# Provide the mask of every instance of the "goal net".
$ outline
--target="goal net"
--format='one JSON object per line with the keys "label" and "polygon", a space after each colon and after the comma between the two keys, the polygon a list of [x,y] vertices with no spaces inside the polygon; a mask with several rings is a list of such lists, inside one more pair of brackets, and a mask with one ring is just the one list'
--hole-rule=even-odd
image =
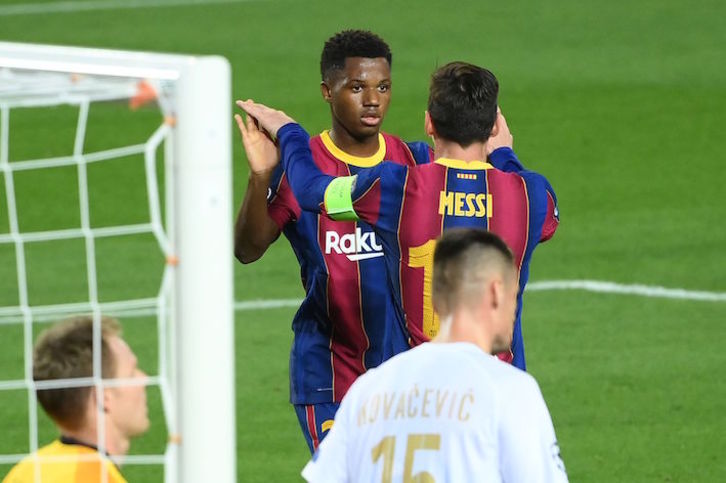
{"label": "goal net", "polygon": [[[0,42],[0,268],[0,426],[6,436],[0,443],[0,475],[58,435],[37,405],[35,391],[44,388],[93,386],[99,389],[135,382],[101,378],[100,321],[102,314],[120,318],[125,336],[146,373],[152,429],[139,442],[131,441],[131,453],[116,461],[129,481],[236,481],[233,308],[231,225],[231,125],[230,68],[224,58],[142,53]],[[33,382],[32,349],[37,334],[51,323],[76,314],[91,314],[94,319],[94,369],[92,378]],[[104,418],[98,428],[99,450],[104,451]]]}

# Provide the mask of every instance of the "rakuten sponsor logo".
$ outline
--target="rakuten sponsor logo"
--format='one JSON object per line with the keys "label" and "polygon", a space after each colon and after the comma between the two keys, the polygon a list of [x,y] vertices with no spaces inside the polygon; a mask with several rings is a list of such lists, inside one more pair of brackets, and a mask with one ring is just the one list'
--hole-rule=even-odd
{"label": "rakuten sponsor logo", "polygon": [[325,234],[325,254],[335,253],[340,254],[345,254],[349,260],[354,261],[369,259],[383,256],[383,247],[376,240],[375,233],[371,232],[363,232],[360,228],[356,228],[355,233],[340,235],[334,231],[327,231]]}

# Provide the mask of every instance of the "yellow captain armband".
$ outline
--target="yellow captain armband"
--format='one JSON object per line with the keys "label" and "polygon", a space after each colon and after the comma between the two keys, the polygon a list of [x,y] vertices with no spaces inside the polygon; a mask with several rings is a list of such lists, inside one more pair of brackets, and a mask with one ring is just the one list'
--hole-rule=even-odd
{"label": "yellow captain armband", "polygon": [[324,196],[324,203],[326,212],[331,219],[338,221],[357,221],[359,218],[354,210],[352,200],[352,189],[356,176],[347,176],[345,177],[338,177],[331,182],[326,189]]}

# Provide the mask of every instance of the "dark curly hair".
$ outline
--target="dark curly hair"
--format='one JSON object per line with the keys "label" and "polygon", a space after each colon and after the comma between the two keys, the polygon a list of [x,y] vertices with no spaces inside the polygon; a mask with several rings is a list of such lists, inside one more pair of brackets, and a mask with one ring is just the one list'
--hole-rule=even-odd
{"label": "dark curly hair", "polygon": [[376,58],[381,57],[385,58],[390,66],[392,65],[392,55],[389,46],[385,41],[375,34],[369,31],[359,30],[346,30],[337,33],[327,40],[322,51],[320,65],[321,76],[323,80],[328,79],[335,71],[342,70],[345,66],[346,58],[353,57]]}

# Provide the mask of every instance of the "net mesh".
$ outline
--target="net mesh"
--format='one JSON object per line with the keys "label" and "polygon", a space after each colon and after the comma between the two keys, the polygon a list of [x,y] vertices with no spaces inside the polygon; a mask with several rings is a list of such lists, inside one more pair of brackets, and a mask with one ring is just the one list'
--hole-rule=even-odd
{"label": "net mesh", "polygon": [[[0,454],[0,464],[13,464],[47,443],[39,438],[39,420],[35,389],[93,385],[100,391],[105,387],[139,383],[131,380],[101,378],[100,346],[100,314],[129,319],[150,320],[155,326],[157,372],[146,379],[145,385],[158,387],[168,436],[165,451],[152,454],[134,454],[123,457],[123,465],[164,465],[168,481],[174,465],[176,424],[173,390],[173,303],[176,257],[168,234],[173,228],[173,185],[165,174],[171,172],[174,129],[173,108],[168,93],[174,89],[173,84],[152,84],[141,79],[24,71],[5,68],[0,70],[0,173],[4,179],[5,217],[6,230],[0,227],[0,247],[7,253],[14,252],[16,303],[6,303],[11,297],[0,298],[0,326],[22,326],[22,378],[3,378],[0,382],[0,392],[27,390],[28,440],[27,453]],[[39,323],[58,320],[73,314],[94,314],[94,375],[90,378],[33,382],[32,350]],[[91,193],[95,191],[88,168],[103,163],[118,163],[137,158],[142,158],[145,196],[144,219],[139,222],[110,224],[95,221]],[[115,240],[112,251],[124,259],[125,250],[139,250],[133,246],[139,235],[152,236],[164,264],[156,292],[144,297],[123,297],[128,291],[108,290],[109,296],[99,296],[99,274],[110,254],[100,255],[97,249],[102,240]],[[77,242],[83,247],[79,259],[66,261],[70,265],[85,266],[85,281],[67,280],[70,285],[84,284],[84,299],[51,303],[35,303],[33,283],[42,277],[28,277],[28,254],[32,246],[64,241]],[[10,136],[14,129],[13,116],[17,110],[53,109],[58,106],[76,111],[72,148],[65,154],[15,160],[11,144],[19,136]],[[32,209],[21,210],[16,194],[19,175],[44,170],[50,175],[39,178],[53,184],[55,174],[75,171],[77,194],[71,197],[76,203],[75,226],[58,227],[51,219],[46,226],[23,222],[23,213]],[[104,111],[107,118],[149,101],[154,96],[161,118],[140,143],[90,150],[86,148],[89,129],[89,113],[98,106],[112,106]],[[100,423],[98,431],[99,449],[103,450],[105,425]],[[13,278],[12,264],[4,263],[3,278]],[[44,277],[70,278],[67,274],[60,274],[40,270]],[[34,185],[37,199],[43,199],[45,187]],[[34,129],[19,121],[19,128],[31,133]],[[112,122],[114,129],[122,129],[122,121]],[[112,132],[106,138],[115,139]],[[124,248],[126,242],[133,248]]]}

